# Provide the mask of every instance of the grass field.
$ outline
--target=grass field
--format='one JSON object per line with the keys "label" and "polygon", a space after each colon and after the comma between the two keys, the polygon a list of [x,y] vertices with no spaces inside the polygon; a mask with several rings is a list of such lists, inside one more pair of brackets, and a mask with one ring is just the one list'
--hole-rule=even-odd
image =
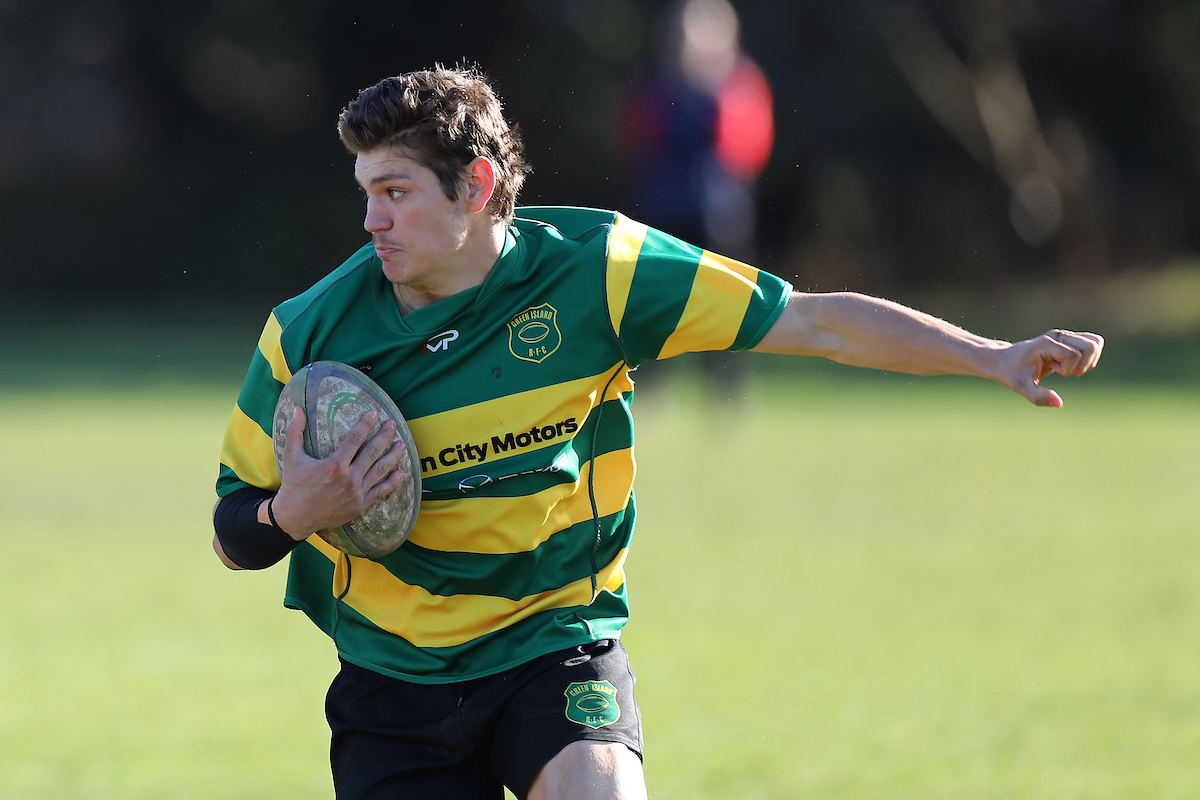
{"label": "grass field", "polygon": [[[660,378],[639,395],[639,529],[629,569],[634,618],[627,631],[648,738],[647,774],[653,798],[978,798],[1115,800],[1200,797],[1200,590],[1194,577],[1200,560],[1200,405],[1193,389],[1058,383],[1068,403],[1062,411],[1037,410],[999,387],[951,379],[845,380],[829,377],[751,386],[746,401],[709,403],[695,385]],[[330,645],[302,615],[281,609],[284,570],[230,574],[211,556],[209,516],[219,441],[236,388],[224,381],[188,384],[173,377],[122,393],[102,387],[78,396],[51,385],[0,387],[0,440],[8,457],[0,475],[0,540],[7,563],[0,593],[0,799],[331,798],[321,700],[336,663]]]}

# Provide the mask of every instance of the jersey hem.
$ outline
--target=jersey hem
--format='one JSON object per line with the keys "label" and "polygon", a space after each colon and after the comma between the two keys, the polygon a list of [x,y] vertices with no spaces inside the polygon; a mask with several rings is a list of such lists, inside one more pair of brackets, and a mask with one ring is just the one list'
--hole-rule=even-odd
{"label": "jersey hem", "polygon": [[[348,662],[360,667],[399,680],[420,685],[442,685],[460,683],[497,674],[523,665],[533,660],[558,651],[581,646],[608,639],[620,640],[621,629],[599,636],[590,625],[588,635],[571,638],[559,643],[532,651],[517,658],[486,669],[470,673],[445,676],[412,674],[388,668],[346,652],[334,642],[338,656]],[[330,632],[317,622],[317,618],[309,605],[291,595],[284,597],[284,608],[301,611],[329,637]]]}
{"label": "jersey hem", "polygon": [[364,659],[353,656],[337,647],[338,655],[345,660],[358,666],[392,678],[415,684],[428,685],[454,684],[491,676],[523,665],[548,654],[608,639],[620,639],[619,632],[611,635],[598,636],[593,633],[588,636],[570,640],[533,651],[528,654],[488,669],[463,675],[445,676],[416,675],[386,668]]}
{"label": "jersey hem", "polygon": [[222,499],[236,491],[245,488],[265,488],[255,486],[239,479],[216,489],[216,495],[218,499]]}
{"label": "jersey hem", "polygon": [[788,304],[793,288],[792,283],[784,281],[784,290],[781,294],[781,298],[759,327],[743,346],[731,350],[731,352],[745,352],[758,345],[774,325]]}

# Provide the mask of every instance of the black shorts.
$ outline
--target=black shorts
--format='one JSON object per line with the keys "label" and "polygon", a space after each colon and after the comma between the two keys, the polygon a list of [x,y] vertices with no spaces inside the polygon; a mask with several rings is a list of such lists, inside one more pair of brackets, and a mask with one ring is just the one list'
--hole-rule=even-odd
{"label": "black shorts", "polygon": [[331,761],[337,800],[379,800],[395,798],[438,798],[442,800],[501,800],[504,786],[523,799],[543,766],[568,744],[582,740],[622,743],[642,756],[641,716],[634,697],[634,678],[625,650],[618,640],[606,640],[544,656],[506,672],[462,683],[427,685],[400,681],[345,662],[327,694],[326,715],[332,732]]}

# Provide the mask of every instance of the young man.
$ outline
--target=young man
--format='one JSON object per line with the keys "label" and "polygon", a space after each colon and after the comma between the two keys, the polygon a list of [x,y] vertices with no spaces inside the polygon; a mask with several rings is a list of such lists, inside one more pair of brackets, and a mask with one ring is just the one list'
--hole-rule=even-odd
{"label": "young man", "polygon": [[[285,604],[302,610],[334,640],[343,667],[328,692],[332,768],[338,798],[500,798],[505,784],[520,798],[645,797],[640,720],[628,661],[617,637],[628,616],[624,570],[635,517],[631,370],[645,361],[692,351],[728,349],[825,356],[839,362],[918,374],[966,374],[997,380],[1039,405],[1061,406],[1059,395],[1038,385],[1045,374],[1079,375],[1096,365],[1103,343],[1099,336],[1057,330],[1017,344],[987,339],[894,303],[854,294],[803,295],[776,277],[689,245],[611,212],[580,208],[514,208],[526,167],[517,133],[506,124],[491,88],[477,72],[439,68],[386,79],[361,93],[342,114],[339,127],[366,199],[365,226],[373,241],[305,293],[278,306],[268,319],[228,429],[217,487],[214,550],[229,568],[264,568],[291,554]],[[370,416],[329,459],[310,459],[302,449],[303,411],[289,424],[282,476],[275,466],[270,431],[275,402],[285,381],[301,366],[319,359],[342,361],[367,371],[394,399],[409,423],[422,461],[423,498],[416,527],[401,549],[377,561],[346,556],[311,533],[349,521],[400,483],[390,427],[369,438]]]}

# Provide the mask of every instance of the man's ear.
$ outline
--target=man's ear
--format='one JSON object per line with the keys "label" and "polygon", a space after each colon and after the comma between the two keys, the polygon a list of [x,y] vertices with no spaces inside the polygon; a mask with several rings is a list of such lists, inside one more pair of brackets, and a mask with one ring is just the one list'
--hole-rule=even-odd
{"label": "man's ear", "polygon": [[466,168],[466,198],[468,210],[473,213],[479,213],[487,208],[496,188],[496,172],[494,164],[488,157],[476,157]]}

